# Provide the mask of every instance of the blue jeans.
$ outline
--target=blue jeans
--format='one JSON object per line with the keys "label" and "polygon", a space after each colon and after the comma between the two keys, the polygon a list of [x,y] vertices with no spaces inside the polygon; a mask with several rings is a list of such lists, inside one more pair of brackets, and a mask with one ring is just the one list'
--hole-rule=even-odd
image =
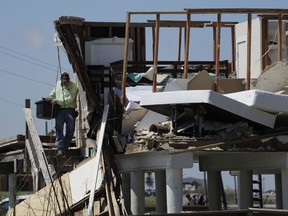
{"label": "blue jeans", "polygon": [[[75,114],[75,109],[73,108],[62,109],[60,108],[57,115],[56,120],[56,138],[57,150],[60,150],[65,152],[70,146],[70,144],[73,138],[75,129],[75,117],[74,112]],[[65,123],[66,132],[64,137],[64,135],[64,125]]]}

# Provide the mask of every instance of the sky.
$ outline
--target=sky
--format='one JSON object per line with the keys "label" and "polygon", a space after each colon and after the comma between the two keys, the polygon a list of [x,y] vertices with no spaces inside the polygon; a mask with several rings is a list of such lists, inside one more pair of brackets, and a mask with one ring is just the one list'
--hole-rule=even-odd
{"label": "sky", "polygon": [[[48,95],[57,79],[60,69],[71,71],[71,66],[67,58],[64,50],[58,49],[54,40],[55,29],[53,21],[57,20],[60,16],[75,16],[84,18],[87,21],[126,21],[126,11],[181,11],[185,8],[283,8],[288,8],[287,0],[240,0],[236,1],[226,0],[157,0],[120,0],[116,1],[112,0],[85,0],[81,1],[69,0],[51,0],[47,1],[31,0],[26,1],[20,0],[11,0],[2,2],[0,9],[1,18],[0,23],[1,38],[0,45],[0,139],[6,138],[20,134],[25,134],[25,123],[23,110],[26,98],[31,100],[31,109],[34,116],[34,120],[39,135],[45,134],[46,130],[50,131],[54,126],[54,120],[46,121],[35,118],[36,109],[35,102]],[[173,52],[169,52],[169,46],[161,45],[165,47],[165,51],[159,50],[159,55],[163,54],[170,58]],[[221,52],[221,57],[225,58],[227,54],[225,48]],[[197,41],[199,47],[204,44],[198,42],[205,39],[199,37]],[[198,58],[204,57],[197,52],[193,57]],[[48,128],[45,127],[47,122]]]}

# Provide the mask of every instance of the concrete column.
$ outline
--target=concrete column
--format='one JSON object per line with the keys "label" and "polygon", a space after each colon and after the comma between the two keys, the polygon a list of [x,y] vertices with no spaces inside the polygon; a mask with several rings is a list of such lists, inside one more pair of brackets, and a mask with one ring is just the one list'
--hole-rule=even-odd
{"label": "concrete column", "polygon": [[166,179],[167,207],[167,213],[181,213],[182,211],[183,206],[182,201],[182,193],[183,177],[183,173],[182,169],[167,168],[166,171]]}
{"label": "concrete column", "polygon": [[282,187],[281,174],[276,174],[274,175],[275,179],[275,183],[276,199],[276,209],[282,209],[283,207],[282,192]]}
{"label": "concrete column", "polygon": [[288,209],[288,201],[287,203],[288,197],[288,183],[287,185],[288,179],[288,171],[286,168],[285,170],[281,170],[281,179],[282,191],[282,195],[283,209]]}
{"label": "concrete column", "polygon": [[156,213],[167,213],[166,188],[166,181],[165,170],[160,170],[162,171],[156,171],[155,174],[156,195]]}
{"label": "concrete column", "polygon": [[238,181],[238,208],[241,209],[248,209],[249,207],[253,207],[253,182],[252,171],[250,170],[244,170],[246,171],[241,171],[239,172]]}
{"label": "concrete column", "polygon": [[221,181],[220,175],[221,175],[220,171],[209,171],[207,172],[208,176],[208,201],[209,211],[221,210],[221,184],[220,179]]}
{"label": "concrete column", "polygon": [[131,204],[130,206],[131,201],[130,184],[130,173],[128,172],[124,172],[126,173],[122,173],[122,190],[124,199],[124,203],[125,207],[126,210],[129,215],[132,214],[131,211]]}
{"label": "concrete column", "polygon": [[144,171],[134,171],[130,173],[131,194],[131,211],[133,215],[144,215],[145,211],[145,207],[144,188]]}
{"label": "concrete column", "polygon": [[9,174],[8,178],[9,194],[9,208],[14,208],[14,207],[16,204],[16,175],[14,174]]}

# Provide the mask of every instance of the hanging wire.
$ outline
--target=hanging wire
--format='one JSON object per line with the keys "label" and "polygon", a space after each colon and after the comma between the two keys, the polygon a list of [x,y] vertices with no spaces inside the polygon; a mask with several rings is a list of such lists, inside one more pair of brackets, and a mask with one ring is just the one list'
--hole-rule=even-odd
{"label": "hanging wire", "polygon": [[[62,167],[59,169],[58,161],[56,161],[57,170],[55,175],[58,180],[60,185],[61,193],[63,194],[64,212],[66,212],[66,214],[68,209],[68,213],[70,215],[71,215],[71,211],[69,205],[62,183],[61,178],[62,169],[65,165],[71,158],[72,157],[68,158]],[[56,34],[55,36],[55,40],[57,44],[57,57],[58,63],[56,77],[54,88],[55,93],[57,84],[59,78],[57,77],[61,76],[62,72],[61,63],[60,52],[59,47],[61,43],[59,38]],[[52,146],[52,139],[53,133],[50,133],[50,146]],[[55,108],[53,103],[52,107],[51,116],[53,116],[54,108]],[[57,196],[56,192],[54,189],[55,196]],[[63,91],[63,88],[62,89]],[[51,152],[50,153],[51,155]]]}

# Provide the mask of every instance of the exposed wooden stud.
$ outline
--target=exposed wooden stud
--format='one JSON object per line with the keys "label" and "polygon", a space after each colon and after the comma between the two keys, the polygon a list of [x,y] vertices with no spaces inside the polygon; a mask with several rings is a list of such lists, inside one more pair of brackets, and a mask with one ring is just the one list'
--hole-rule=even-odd
{"label": "exposed wooden stud", "polygon": [[126,100],[126,74],[127,70],[128,54],[129,39],[130,21],[130,14],[131,13],[127,12],[126,17],[126,24],[125,39],[124,56],[123,64],[122,75],[122,82],[121,91],[122,89],[121,101],[123,109],[123,111],[125,106]]}
{"label": "exposed wooden stud", "polygon": [[216,37],[216,50],[215,67],[215,83],[217,88],[219,76],[220,62],[219,63],[220,59],[220,49],[221,33],[221,15],[219,12],[217,15],[217,20]]}
{"label": "exposed wooden stud", "polygon": [[109,30],[109,36],[112,37],[113,36],[112,33],[112,27],[110,25]]}
{"label": "exposed wooden stud", "polygon": [[247,16],[248,21],[246,22],[248,22],[247,31],[247,66],[246,83],[246,90],[248,90],[250,89],[250,85],[251,69],[251,32],[252,24],[251,26],[252,22],[252,14],[250,13],[248,13],[248,18]]}
{"label": "exposed wooden stud", "polygon": [[268,37],[268,22],[267,18],[264,18],[263,16],[262,21],[262,54],[263,58],[262,63],[262,71],[267,67],[268,63],[268,52],[267,54],[269,44]]}
{"label": "exposed wooden stud", "polygon": [[216,49],[217,45],[216,36],[216,28],[214,25],[213,30],[213,60],[215,65],[216,59]]}
{"label": "exposed wooden stud", "polygon": [[186,35],[185,36],[185,48],[184,65],[183,78],[186,79],[187,79],[188,66],[189,56],[190,37],[190,28],[191,14],[187,14],[186,26],[185,31]]}
{"label": "exposed wooden stud", "polygon": [[141,33],[140,29],[141,31],[140,27],[138,27],[134,30],[138,33],[136,33],[137,41],[137,53],[134,54],[137,54],[136,58],[133,59],[137,59],[139,62],[141,59],[141,49],[142,51],[141,46],[142,41],[141,38]]}
{"label": "exposed wooden stud", "polygon": [[278,17],[278,44],[277,42],[278,46],[278,61],[282,61],[282,14],[279,14]]}
{"label": "exposed wooden stud", "polygon": [[155,26],[153,26],[152,29],[151,34],[152,32],[152,57],[154,61],[154,56],[155,52],[154,54],[155,44]]}
{"label": "exposed wooden stud", "polygon": [[160,18],[160,14],[156,14],[156,18],[155,35],[155,41],[153,60],[153,64],[156,69],[155,73],[153,75],[153,84],[152,91],[155,92],[156,92],[157,78],[157,73],[158,57],[159,41],[159,26]]}
{"label": "exposed wooden stud", "polygon": [[137,33],[136,34],[137,30],[136,31],[137,27],[132,28],[131,26],[131,22],[130,24],[130,28],[129,37],[130,38],[134,39],[134,44],[135,42],[136,46],[133,46],[132,49],[132,59],[138,59],[136,58],[137,56],[138,42]]}
{"label": "exposed wooden stud", "polygon": [[233,71],[234,73],[235,69],[235,62],[236,62],[235,58],[236,60],[235,55],[235,28],[233,25],[231,28],[231,47],[232,45],[231,50],[231,55],[232,53],[231,62],[231,71]]}
{"label": "exposed wooden stud", "polygon": [[142,61],[146,61],[146,29],[142,27],[141,29],[142,31],[141,30],[142,45],[142,55],[140,60]]}
{"label": "exposed wooden stud", "polygon": [[182,60],[181,59],[181,52],[182,38],[182,29],[183,28],[179,27],[178,42],[178,61]]}

